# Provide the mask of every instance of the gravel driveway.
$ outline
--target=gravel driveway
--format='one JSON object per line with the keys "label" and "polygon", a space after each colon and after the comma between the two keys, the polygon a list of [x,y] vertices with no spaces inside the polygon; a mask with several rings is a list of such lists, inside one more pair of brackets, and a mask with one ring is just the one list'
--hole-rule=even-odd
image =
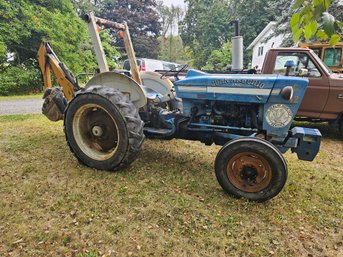
{"label": "gravel driveway", "polygon": [[21,99],[5,100],[1,100],[0,103],[0,115],[24,114],[41,113],[41,109],[43,104],[43,99],[36,98],[38,99]]}

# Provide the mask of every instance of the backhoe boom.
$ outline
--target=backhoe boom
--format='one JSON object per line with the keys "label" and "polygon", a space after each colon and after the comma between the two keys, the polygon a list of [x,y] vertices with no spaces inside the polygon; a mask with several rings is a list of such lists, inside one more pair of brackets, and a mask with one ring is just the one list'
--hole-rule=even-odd
{"label": "backhoe boom", "polygon": [[75,92],[79,89],[77,84],[72,74],[68,70],[64,64],[58,58],[52,49],[48,42],[41,42],[38,53],[38,58],[39,64],[43,77],[44,86],[44,90],[52,87],[51,72],[53,73],[59,86],[62,88],[64,95],[68,101],[71,100]]}

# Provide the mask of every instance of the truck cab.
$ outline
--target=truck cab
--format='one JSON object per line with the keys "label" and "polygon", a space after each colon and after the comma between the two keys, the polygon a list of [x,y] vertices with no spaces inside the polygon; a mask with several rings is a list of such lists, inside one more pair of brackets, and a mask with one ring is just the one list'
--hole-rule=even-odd
{"label": "truck cab", "polygon": [[299,47],[304,48],[308,48],[312,49],[315,53],[317,55],[318,55],[325,65],[326,64],[333,72],[338,73],[343,73],[343,53],[342,55],[343,47],[343,42],[339,42],[334,46],[329,45],[331,44],[318,42],[316,43],[301,43],[300,42]]}
{"label": "truck cab", "polygon": [[304,77],[309,79],[309,85],[299,109],[297,113],[297,117],[311,121],[328,121],[338,123],[341,135],[343,135],[343,74],[337,74],[332,72],[311,49],[299,48],[277,48],[269,50],[266,55],[262,69],[262,74],[280,74],[290,76]]}

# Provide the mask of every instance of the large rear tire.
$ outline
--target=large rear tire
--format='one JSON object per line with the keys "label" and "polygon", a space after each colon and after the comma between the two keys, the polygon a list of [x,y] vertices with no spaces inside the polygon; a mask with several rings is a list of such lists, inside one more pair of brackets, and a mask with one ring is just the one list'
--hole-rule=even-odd
{"label": "large rear tire", "polygon": [[273,145],[267,141],[257,138],[247,138],[233,140],[224,145],[217,155],[215,162],[215,172],[219,183],[226,192],[238,198],[242,197],[254,201],[262,202],[270,199],[276,196],[283,188],[287,179],[287,165],[280,151]]}
{"label": "large rear tire", "polygon": [[108,87],[95,86],[91,86],[76,94],[69,104],[65,112],[64,127],[67,142],[71,150],[80,162],[90,167],[105,170],[115,170],[125,167],[135,160],[144,140],[143,129],[144,124],[140,118],[137,109],[127,96],[118,91]]}

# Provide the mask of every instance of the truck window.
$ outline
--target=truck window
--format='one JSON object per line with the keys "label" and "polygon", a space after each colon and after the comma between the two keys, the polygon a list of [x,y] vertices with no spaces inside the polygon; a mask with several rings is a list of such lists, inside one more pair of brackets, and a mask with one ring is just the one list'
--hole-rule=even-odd
{"label": "truck window", "polygon": [[298,52],[294,53],[283,52],[278,54],[276,58],[274,70],[274,72],[272,73],[285,75],[286,73],[287,68],[286,67],[286,63],[292,63],[295,65],[294,66],[290,68],[289,75],[292,76],[299,76],[299,74],[302,69],[306,69],[307,71],[306,77],[318,77],[322,76],[318,69],[306,53],[302,53]]}
{"label": "truck window", "polygon": [[341,64],[342,50],[341,48],[326,48],[324,52],[324,63],[329,66],[338,66]]}
{"label": "truck window", "polygon": [[321,58],[321,56],[322,52],[320,48],[311,48],[314,52],[315,54]]}
{"label": "truck window", "polygon": [[[130,65],[129,60],[125,60],[123,64],[123,69],[128,70],[132,69],[130,67]],[[137,59],[136,62],[137,60],[137,65],[139,68],[140,70],[141,68],[141,61],[142,63],[141,59]]]}

